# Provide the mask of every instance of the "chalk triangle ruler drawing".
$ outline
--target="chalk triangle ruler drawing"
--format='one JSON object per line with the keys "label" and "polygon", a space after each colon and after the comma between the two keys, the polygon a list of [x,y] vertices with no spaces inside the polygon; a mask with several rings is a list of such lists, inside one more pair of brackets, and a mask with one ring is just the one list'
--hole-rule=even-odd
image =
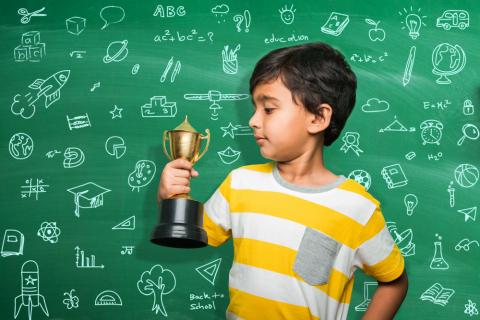
{"label": "chalk triangle ruler drawing", "polygon": [[196,270],[199,274],[213,285],[214,285],[215,281],[221,262],[222,258],[220,258],[201,266],[196,268]]}
{"label": "chalk triangle ruler drawing", "polygon": [[134,230],[135,228],[135,216],[131,216],[118,224],[115,226],[111,228],[114,230]]}

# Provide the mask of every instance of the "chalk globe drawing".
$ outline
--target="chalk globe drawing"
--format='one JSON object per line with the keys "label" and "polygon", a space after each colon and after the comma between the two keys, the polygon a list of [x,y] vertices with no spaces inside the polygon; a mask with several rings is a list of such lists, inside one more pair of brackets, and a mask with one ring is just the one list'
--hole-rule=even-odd
{"label": "chalk globe drawing", "polygon": [[28,134],[24,133],[15,133],[11,138],[9,142],[9,152],[12,157],[16,159],[22,160],[28,158],[32,154],[34,145],[32,138]]}
{"label": "chalk globe drawing", "polygon": [[478,181],[479,177],[479,170],[474,165],[468,164],[461,164],[455,169],[454,174],[456,182],[461,186],[465,188],[469,188],[475,186]]}
{"label": "chalk globe drawing", "polygon": [[433,68],[432,73],[440,76],[436,81],[436,83],[441,84],[450,84],[451,80],[446,76],[454,75],[460,72],[464,67],[466,63],[466,56],[464,50],[458,45],[454,45],[447,43],[442,43],[436,46],[432,54],[432,60]]}

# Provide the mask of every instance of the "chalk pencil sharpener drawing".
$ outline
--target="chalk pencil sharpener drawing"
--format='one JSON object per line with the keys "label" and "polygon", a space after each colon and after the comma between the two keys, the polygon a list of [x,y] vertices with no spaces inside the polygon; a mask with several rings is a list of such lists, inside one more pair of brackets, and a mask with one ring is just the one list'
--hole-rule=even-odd
{"label": "chalk pencil sharpener drawing", "polygon": [[[169,199],[165,199],[161,201],[159,216],[159,221],[152,234],[151,241],[156,244],[164,246],[182,248],[197,248],[207,246],[208,240],[206,232],[203,228],[203,204],[191,198],[188,194],[179,194]],[[209,129],[204,130],[207,134],[203,135],[195,130],[188,121],[188,117],[186,117],[183,123],[173,130],[163,132],[163,149],[166,156],[171,160],[183,158],[194,164],[201,159],[208,149],[210,141],[210,133]],[[206,140],[205,149],[200,153],[202,140]],[[167,151],[166,141],[170,141],[169,151]]]}

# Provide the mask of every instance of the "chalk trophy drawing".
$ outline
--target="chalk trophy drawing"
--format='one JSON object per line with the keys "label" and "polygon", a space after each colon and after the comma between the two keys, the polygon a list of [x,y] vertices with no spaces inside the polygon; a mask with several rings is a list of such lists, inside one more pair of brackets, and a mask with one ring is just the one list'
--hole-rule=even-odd
{"label": "chalk trophy drawing", "polygon": [[22,308],[23,307],[27,307],[29,320],[31,320],[32,316],[33,307],[40,307],[44,313],[48,318],[49,314],[44,296],[40,294],[39,275],[39,268],[37,262],[33,260],[29,260],[24,262],[21,268],[21,281],[22,285],[21,290],[21,294],[16,297],[14,301],[14,317],[16,320]]}
{"label": "chalk trophy drawing", "polygon": [[106,140],[105,145],[105,150],[109,155],[114,156],[115,156],[116,159],[120,159],[125,154],[126,150],[125,142],[122,137],[116,136],[111,136]]}
{"label": "chalk trophy drawing", "polygon": [[238,60],[236,52],[241,48],[240,44],[238,44],[233,51],[231,48],[230,51],[228,45],[224,46],[224,48],[222,51],[222,65],[224,73],[229,74],[237,74],[238,70]]}
{"label": "chalk trophy drawing", "polygon": [[227,148],[221,151],[217,152],[217,153],[221,160],[224,164],[231,164],[237,161],[239,158],[241,154],[241,152],[233,149],[229,146]]}
{"label": "chalk trophy drawing", "polygon": [[66,20],[66,28],[69,33],[77,36],[83,32],[85,30],[86,26],[86,19],[82,17],[75,16],[67,19]]}
{"label": "chalk trophy drawing", "polygon": [[123,8],[119,6],[107,6],[103,8],[102,8],[99,14],[101,19],[106,23],[101,27],[101,30],[103,30],[109,25],[121,22],[125,17],[125,12]]}
{"label": "chalk trophy drawing", "polygon": [[210,90],[205,94],[184,94],[184,98],[187,100],[191,100],[195,101],[200,100],[208,100],[212,103],[209,108],[211,111],[211,120],[218,120],[218,110],[223,108],[216,102],[223,101],[235,101],[248,99],[249,95],[247,94],[223,94],[219,91],[214,90]]}
{"label": "chalk trophy drawing", "polygon": [[150,183],[153,179],[155,175],[156,169],[155,162],[148,160],[139,160],[135,165],[134,170],[129,174],[128,179],[128,183],[131,188],[132,186],[132,191],[137,190],[138,193],[141,187],[144,187]]}
{"label": "chalk trophy drawing", "polygon": [[478,128],[475,124],[469,123],[463,125],[462,130],[463,135],[462,136],[457,142],[457,146],[461,146],[466,138],[473,141],[473,140],[477,140],[480,136],[480,132]]}
{"label": "chalk trophy drawing", "polygon": [[166,96],[154,96],[150,98],[150,102],[141,106],[141,113],[143,118],[160,117],[172,118],[176,116],[178,110],[177,109],[176,102],[168,102]]}
{"label": "chalk trophy drawing", "polygon": [[88,182],[68,189],[66,190],[74,195],[75,211],[75,216],[80,218],[80,208],[95,208],[103,206],[103,194],[112,191],[92,182]]}
{"label": "chalk trophy drawing", "polygon": [[410,81],[414,63],[415,60],[416,48],[415,46],[412,46],[410,49],[408,58],[405,66],[403,78],[402,80],[403,86],[406,86]]}
{"label": "chalk trophy drawing", "polygon": [[113,227],[112,226],[112,230],[135,230],[135,216],[132,216],[128,218],[119,223]]}
{"label": "chalk trophy drawing", "polygon": [[163,296],[172,293],[176,286],[176,279],[174,274],[171,270],[164,268],[159,264],[153,266],[150,270],[144,271],[140,277],[137,283],[137,287],[140,293],[146,296],[153,295],[153,300],[152,311],[155,311],[156,315],[159,312],[166,317],[168,316],[163,300]]}
{"label": "chalk trophy drawing", "polygon": [[400,187],[407,185],[408,181],[408,180],[400,164],[392,164],[394,165],[387,166],[383,168],[382,167],[381,173],[382,177],[383,177],[387,184],[388,189],[392,189]]}
{"label": "chalk trophy drawing", "polygon": [[413,233],[412,229],[407,229],[399,233],[397,230],[397,226],[395,222],[387,222],[387,230],[391,233],[392,237],[400,250],[402,255],[405,257],[415,255],[415,243],[413,243]]}
{"label": "chalk trophy drawing", "polygon": [[[170,79],[170,83],[173,83],[181,70],[181,63],[180,61],[176,61],[175,66],[171,74]],[[168,62],[166,67],[160,79],[160,82],[165,82],[168,74],[173,64],[174,59],[173,55]]]}
{"label": "chalk trophy drawing", "polygon": [[476,240],[471,240],[467,238],[464,238],[455,245],[455,249],[456,251],[460,251],[462,250],[466,252],[470,251],[470,247],[472,244],[476,245],[476,248],[480,247],[480,243]]}
{"label": "chalk trophy drawing", "polygon": [[58,239],[61,233],[61,229],[57,227],[56,222],[42,222],[42,223],[38,231],[37,230],[37,235],[42,238],[45,242],[56,243],[58,242]]}
{"label": "chalk trophy drawing", "polygon": [[413,13],[413,9],[411,5],[410,9],[410,13],[404,8],[403,7],[403,12],[401,11],[398,12],[401,17],[405,16],[404,20],[402,20],[402,29],[408,29],[409,33],[408,34],[413,40],[417,39],[420,35],[420,30],[422,26],[425,26],[425,24],[422,20],[426,18],[426,16],[420,16],[420,13],[421,9],[417,9],[417,13]]}
{"label": "chalk trophy drawing", "polygon": [[211,9],[211,11],[215,16],[217,19],[217,23],[225,22],[225,14],[226,16],[229,12],[229,6],[226,4],[220,4],[222,5],[217,5]]}
{"label": "chalk trophy drawing", "polygon": [[413,212],[416,207],[417,207],[418,203],[418,197],[414,194],[408,193],[404,198],[404,202],[406,209],[406,214],[409,216],[413,215]]}
{"label": "chalk trophy drawing", "polygon": [[76,309],[79,307],[79,300],[78,296],[77,296],[72,293],[76,290],[74,289],[72,289],[68,292],[64,292],[64,296],[66,296],[67,297],[63,299],[62,302],[66,307],[69,310],[73,308]]}
{"label": "chalk trophy drawing", "polygon": [[20,160],[27,159],[33,153],[34,143],[32,139],[28,134],[24,133],[15,133],[11,138],[9,142],[9,152],[11,156],[15,159]]}
{"label": "chalk trophy drawing", "polygon": [[99,268],[103,269],[105,265],[96,265],[96,258],[94,254],[90,255],[90,257],[85,256],[85,254],[83,250],[80,251],[80,249],[77,245],[75,248],[76,252],[75,259],[75,264],[77,268],[81,268],[92,269]]}
{"label": "chalk trophy drawing", "polygon": [[249,126],[239,125],[233,125],[230,121],[227,127],[220,127],[220,128],[223,132],[222,138],[228,135],[233,139],[237,136],[253,135],[253,130]]}
{"label": "chalk trophy drawing", "polygon": [[479,179],[479,172],[478,168],[471,164],[459,164],[461,165],[457,166],[454,172],[455,179],[456,181],[461,187],[466,188],[470,188],[475,186]]}
{"label": "chalk trophy drawing", "polygon": [[449,43],[441,43],[435,47],[432,53],[432,64],[433,66],[432,73],[441,76],[435,80],[437,84],[451,84],[452,81],[447,77],[456,74],[463,70],[466,64],[466,55],[462,47],[458,45],[454,45]]}
{"label": "chalk trophy drawing", "polygon": [[451,297],[455,294],[455,290],[450,288],[443,287],[440,283],[434,283],[434,284],[425,291],[424,291],[420,297],[421,300],[425,301],[429,301],[435,304],[445,307],[448,303]]}
{"label": "chalk trophy drawing", "polygon": [[31,198],[32,195],[35,195],[35,199],[38,200],[38,197],[40,193],[46,193],[46,188],[50,186],[46,184],[44,184],[43,179],[36,179],[36,183],[33,182],[33,178],[30,178],[25,181],[26,185],[22,186],[21,187],[21,198]]}
{"label": "chalk trophy drawing", "polygon": [[112,290],[106,290],[101,292],[96,296],[95,301],[95,306],[122,306],[123,304],[122,300],[118,293]]}
{"label": "chalk trophy drawing", "polygon": [[471,207],[457,210],[457,212],[464,214],[464,217],[466,223],[468,220],[475,221],[476,219],[477,207],[475,206],[473,207]]}
{"label": "chalk trophy drawing", "polygon": [[357,169],[352,171],[348,174],[348,178],[354,180],[362,185],[367,190],[370,188],[371,184],[371,175],[366,171],[362,169]]}
{"label": "chalk trophy drawing", "polygon": [[394,121],[393,121],[384,128],[379,129],[378,133],[379,131],[380,133],[387,132],[413,132],[417,130],[413,127],[411,127],[408,129],[399,121],[398,120],[396,116],[394,116]]}
{"label": "chalk trophy drawing", "polygon": [[63,167],[67,169],[74,168],[79,166],[84,163],[85,159],[85,156],[82,150],[78,148],[74,147],[68,147],[64,152],[64,154]]}
{"label": "chalk trophy drawing", "polygon": [[123,40],[121,41],[114,41],[109,44],[107,48],[107,53],[103,58],[103,63],[119,62],[123,61],[128,55],[128,50],[127,46],[128,44],[128,40]]}
{"label": "chalk trophy drawing", "polygon": [[344,30],[348,24],[349,22],[349,16],[345,14],[334,12],[332,12],[329,17],[327,21],[325,23],[321,28],[321,32],[335,36],[339,36]]}
{"label": "chalk trophy drawing", "polygon": [[369,35],[369,39],[374,42],[379,41],[381,42],[385,40],[386,37],[385,30],[381,28],[378,28],[378,23],[379,25],[380,21],[375,21],[371,19],[368,18],[364,21],[368,24],[373,26],[373,29],[370,29],[368,35]]}
{"label": "chalk trophy drawing", "polygon": [[116,105],[114,105],[114,109],[108,112],[112,114],[112,119],[118,118],[122,118],[122,114],[121,113],[123,110],[123,108],[120,108]]}
{"label": "chalk trophy drawing", "polygon": [[13,229],[6,229],[4,234],[1,251],[0,252],[2,257],[14,256],[23,255],[24,245],[24,235],[20,231]]}
{"label": "chalk trophy drawing", "polygon": [[200,275],[210,283],[215,286],[215,280],[221,264],[222,258],[220,258],[195,268],[195,269]]}
{"label": "chalk trophy drawing", "polygon": [[452,28],[457,28],[463,30],[470,26],[469,13],[464,10],[445,10],[441,16],[437,18],[436,23],[436,27],[442,28],[445,30],[449,30]]}
{"label": "chalk trophy drawing", "polygon": [[292,24],[294,21],[296,9],[293,9],[293,3],[290,8],[286,7],[288,6],[286,5],[282,8],[277,11],[279,11],[282,22],[288,25]]}
{"label": "chalk trophy drawing", "polygon": [[249,10],[247,9],[248,10],[244,10],[243,15],[239,14],[238,14],[233,17],[233,20],[236,24],[237,33],[242,31],[242,25],[244,25],[244,30],[247,34],[249,31],[249,30],[251,22],[251,15]]}
{"label": "chalk trophy drawing", "polygon": [[42,60],[46,56],[46,52],[45,43],[40,43],[40,33],[37,31],[30,31],[23,34],[22,33],[21,44],[17,46],[14,50],[14,60],[17,62],[22,62],[26,61],[33,62],[38,62]]}
{"label": "chalk trophy drawing", "polygon": [[465,314],[469,315],[471,317],[479,314],[479,312],[476,306],[476,303],[473,303],[472,300],[468,299],[468,303],[463,306],[465,306],[464,313]]}
{"label": "chalk trophy drawing", "polygon": [[25,8],[22,8],[18,9],[17,13],[21,16],[20,22],[23,24],[28,24],[30,21],[32,17],[38,17],[47,16],[47,14],[45,13],[41,13],[44,11],[45,7],[41,7],[43,8],[31,12],[27,12],[29,11]]}
{"label": "chalk trophy drawing", "polygon": [[88,113],[85,113],[85,115],[81,115],[72,117],[66,116],[69,129],[70,130],[76,129],[80,129],[86,127],[92,127],[91,123],[89,119]]}
{"label": "chalk trophy drawing", "polygon": [[26,95],[17,94],[13,97],[13,101],[11,107],[12,114],[19,115],[25,119],[29,119],[34,115],[37,101],[42,98],[43,103],[39,102],[47,108],[60,99],[60,90],[66,83],[69,78],[70,70],[62,70],[45,79],[37,79],[27,87],[31,89]]}
{"label": "chalk trophy drawing", "polygon": [[346,153],[350,150],[352,151],[358,156],[364,151],[359,148],[359,142],[360,134],[357,132],[346,132],[343,136],[342,138],[343,144],[340,149],[342,152]]}
{"label": "chalk trophy drawing", "polygon": [[355,311],[359,312],[364,311],[366,311],[370,303],[373,296],[373,294],[378,284],[377,282],[364,282],[363,286],[364,292],[364,294],[363,301],[355,307]]}

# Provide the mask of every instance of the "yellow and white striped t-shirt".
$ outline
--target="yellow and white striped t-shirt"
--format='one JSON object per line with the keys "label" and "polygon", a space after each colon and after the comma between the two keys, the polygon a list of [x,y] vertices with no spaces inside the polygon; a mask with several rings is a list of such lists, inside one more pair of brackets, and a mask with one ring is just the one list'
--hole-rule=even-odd
{"label": "yellow and white striped t-shirt", "polygon": [[233,170],[205,204],[204,227],[208,234],[208,243],[213,246],[220,245],[232,237],[234,242],[234,260],[229,275],[230,302],[227,312],[227,319],[346,319],[354,281],[354,271],[358,268],[382,282],[393,281],[402,274],[404,267],[403,257],[387,229],[378,201],[365,191],[364,187],[353,180],[342,177],[333,184],[319,188],[303,188],[290,184],[281,177],[274,163],[246,166]]}

